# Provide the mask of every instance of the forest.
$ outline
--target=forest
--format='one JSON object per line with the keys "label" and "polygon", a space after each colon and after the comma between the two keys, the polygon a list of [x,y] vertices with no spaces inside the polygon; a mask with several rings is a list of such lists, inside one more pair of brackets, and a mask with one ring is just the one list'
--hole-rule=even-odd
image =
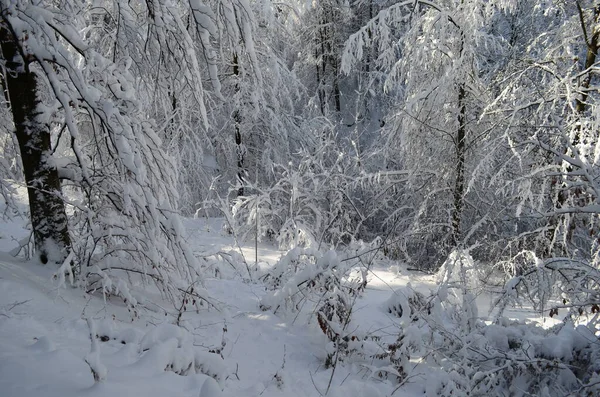
{"label": "forest", "polygon": [[[342,387],[357,388],[356,396],[592,396],[600,394],[600,84],[600,1],[585,0],[0,0],[0,128],[0,252],[0,261],[45,276],[47,284],[88,301],[125,310],[135,324],[150,313],[164,313],[161,326],[138,339],[140,361],[174,338],[179,342],[160,371],[207,376],[205,386],[179,395],[351,396]],[[191,323],[225,315],[224,307],[257,296],[250,310],[293,329],[302,322],[305,340],[322,339],[317,362],[294,389],[293,352],[280,354],[264,388],[241,390],[238,370],[221,370],[231,345],[221,321],[214,347],[182,359],[185,342],[198,346]],[[104,323],[99,314],[79,316],[90,351],[84,360],[95,384],[111,381],[101,351]],[[0,295],[0,340],[19,303],[7,293]],[[385,283],[387,298],[360,313],[359,306],[378,299],[377,283]],[[192,228],[211,230],[200,237],[190,238]],[[383,334],[370,321],[386,321]],[[109,389],[94,389],[94,395],[111,395]],[[308,342],[297,350],[317,348]],[[12,232],[17,223],[24,233]]]}

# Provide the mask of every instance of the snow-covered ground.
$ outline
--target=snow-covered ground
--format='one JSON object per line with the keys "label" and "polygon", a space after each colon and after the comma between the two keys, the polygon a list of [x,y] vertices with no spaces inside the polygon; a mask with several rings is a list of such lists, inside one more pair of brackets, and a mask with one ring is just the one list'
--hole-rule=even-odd
{"label": "snow-covered ground", "polygon": [[[149,305],[134,316],[118,300],[105,302],[101,296],[90,296],[80,289],[69,287],[58,288],[52,277],[56,269],[12,257],[6,253],[0,253],[0,395],[4,397],[53,396],[184,396],[205,397],[222,394],[228,396],[322,396],[331,381],[330,396],[403,396],[422,395],[424,386],[419,380],[421,368],[417,367],[408,384],[396,392],[397,383],[376,377],[365,362],[347,362],[333,370],[324,368],[328,340],[307,311],[292,315],[260,310],[259,301],[265,293],[264,285],[233,269],[225,278],[206,278],[206,288],[219,307],[198,311],[187,311],[181,320],[182,329],[172,325],[175,319],[159,309],[165,302],[155,301],[156,309]],[[387,311],[386,302],[394,290],[410,283],[418,291],[437,287],[432,276],[408,271],[398,266],[373,268],[368,277],[369,281],[365,293],[354,304],[353,321],[363,332],[394,340],[400,322]],[[185,221],[189,243],[197,252],[240,252],[253,266],[255,253],[253,244],[237,246],[233,238],[223,233],[219,220],[198,220]],[[9,252],[26,233],[18,222],[4,223],[0,229],[0,251]],[[267,268],[283,254],[267,245],[260,245],[258,257],[262,267]],[[185,373],[190,362],[203,363],[203,370],[183,376],[176,373]],[[482,296],[478,299],[481,316],[486,317],[490,296]],[[530,311],[512,311],[514,317],[533,317]],[[98,337],[93,345],[90,338],[90,327]],[[104,380],[95,383],[91,368]]]}

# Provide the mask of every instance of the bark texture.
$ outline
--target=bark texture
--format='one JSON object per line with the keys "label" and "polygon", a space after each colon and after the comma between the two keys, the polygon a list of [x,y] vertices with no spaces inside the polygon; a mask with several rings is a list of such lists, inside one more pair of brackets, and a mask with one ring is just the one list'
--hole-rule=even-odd
{"label": "bark texture", "polygon": [[40,120],[37,76],[30,68],[31,62],[23,52],[20,43],[21,38],[17,37],[5,21],[0,21],[0,42],[6,71],[5,80],[17,138],[19,145],[29,200],[30,214],[36,253],[42,263],[52,262],[61,263],[67,256],[70,245],[67,216],[62,198],[58,170],[47,161],[51,152],[50,126]]}

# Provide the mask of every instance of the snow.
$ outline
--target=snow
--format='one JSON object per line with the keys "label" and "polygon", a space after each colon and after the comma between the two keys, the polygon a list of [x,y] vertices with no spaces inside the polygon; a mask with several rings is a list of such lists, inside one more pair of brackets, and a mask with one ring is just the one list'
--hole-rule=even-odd
{"label": "snow", "polygon": [[[347,357],[333,373],[323,365],[328,353],[335,353],[337,347],[322,333],[308,309],[294,314],[260,310],[260,301],[270,296],[258,279],[251,280],[241,271],[223,271],[220,278],[207,278],[204,282],[206,292],[218,305],[219,309],[188,310],[179,318],[180,326],[175,325],[177,319],[159,308],[169,304],[150,292],[140,301],[155,303],[139,310],[137,317],[132,315],[122,303],[101,295],[93,296],[66,284],[61,287],[51,278],[57,270],[0,253],[0,389],[3,397],[54,396],[201,396],[320,396],[331,385],[330,396],[389,396],[398,385],[391,380],[380,377],[382,373],[398,374],[396,367],[365,363],[359,355]],[[435,276],[408,272],[400,263],[392,266],[375,266],[367,275],[368,283],[365,292],[354,304],[351,332],[357,338],[350,341],[349,347],[358,353],[372,356],[381,353],[381,343],[362,336],[375,336],[392,343],[403,323],[407,343],[418,343],[422,331],[403,315],[399,318],[387,309],[400,306],[406,312],[410,312],[408,298],[438,290]],[[186,219],[183,223],[189,243],[195,252],[237,252],[237,260],[254,258],[253,244],[237,246],[232,237],[222,232],[222,219]],[[551,339],[541,339],[537,347],[552,357],[565,357],[592,335],[566,330]],[[446,381],[420,383],[426,372],[435,373],[435,369],[419,363],[407,385],[395,392],[393,396],[434,395]],[[262,243],[259,247],[260,274],[268,270],[283,256],[281,263],[289,265],[302,254],[318,254],[313,250],[295,249],[286,254]],[[332,250],[317,258],[313,268],[292,276],[294,282],[340,265],[340,255]],[[512,337],[502,326],[487,327],[485,337],[500,350],[506,350]],[[17,228],[17,223],[1,225],[0,247],[7,252],[16,242],[9,237],[20,238],[25,230]],[[536,318],[532,311],[508,311],[511,315],[523,318]],[[477,301],[482,314],[490,298],[481,296]],[[92,370],[98,375],[95,382]]]}
{"label": "snow", "polygon": [[[107,396],[126,396],[137,394],[152,396],[198,396],[198,392],[208,377],[201,374],[181,377],[156,366],[159,361],[171,352],[162,345],[158,345],[153,360],[143,359],[138,350],[140,338],[146,343],[150,339],[167,336],[168,323],[160,328],[138,320],[132,327],[124,308],[105,306],[101,299],[86,297],[81,291],[73,289],[62,290],[58,295],[50,281],[48,269],[37,269],[35,265],[13,260],[9,261],[3,256],[0,266],[0,299],[2,310],[0,317],[0,387],[3,396]],[[95,385],[90,366],[98,373],[102,382]],[[99,336],[95,341],[95,347],[90,348],[90,332]],[[88,322],[80,318],[90,314],[99,319]],[[169,339],[170,343],[176,348],[177,339]],[[155,364],[153,368],[145,365],[148,360]],[[109,340],[103,342],[105,335]]]}
{"label": "snow", "polygon": [[[305,2],[297,12],[291,4],[241,0],[169,2],[53,2],[3,1],[4,53],[15,53],[6,87],[6,102],[15,102],[20,84],[30,80],[38,105],[25,108],[25,124],[14,103],[4,111],[0,191],[10,202],[3,215],[26,214],[13,201],[12,184],[23,190],[22,159],[30,192],[42,188],[34,177],[46,167],[31,167],[38,156],[27,156],[31,144],[10,133],[14,126],[44,123],[36,136],[46,143],[42,163],[58,170],[63,186],[57,194],[68,208],[71,243],[37,242],[49,254],[51,266],[35,264],[26,216],[0,222],[0,395],[261,395],[270,396],[577,394],[600,392],[600,309],[598,305],[600,183],[596,96],[586,30],[595,31],[597,9],[554,6],[551,1],[491,1]],[[177,209],[226,217],[231,236],[223,233],[223,219],[188,219],[180,223]],[[244,241],[250,236],[278,241],[288,252]],[[414,272],[393,259],[401,258],[420,270],[433,269],[445,260],[436,276]],[[38,239],[49,222],[32,217]]]}

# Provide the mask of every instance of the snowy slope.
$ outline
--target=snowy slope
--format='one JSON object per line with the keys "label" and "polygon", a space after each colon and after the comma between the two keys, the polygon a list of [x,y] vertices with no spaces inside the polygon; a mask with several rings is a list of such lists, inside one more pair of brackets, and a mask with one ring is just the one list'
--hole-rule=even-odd
{"label": "snowy slope", "polygon": [[[140,361],[137,343],[152,325],[140,319],[132,325],[127,320],[126,309],[113,305],[104,305],[99,299],[87,297],[80,291],[74,289],[58,291],[51,286],[49,269],[37,268],[30,264],[7,261],[5,256],[0,261],[0,388],[3,396],[127,396],[137,394],[151,396],[198,396],[201,387],[208,377],[202,374],[183,377]],[[99,343],[101,362],[109,372],[106,381],[95,385],[89,365],[84,361],[90,350],[90,338],[88,325],[83,317],[96,318],[96,326],[99,336],[109,334],[117,339]]]}
{"label": "snowy slope", "polygon": [[[3,396],[68,396],[96,395],[198,396],[208,377],[202,374],[181,376],[148,362],[148,352],[140,352],[140,344],[144,337],[158,325],[174,321],[160,313],[144,309],[136,319],[118,302],[104,303],[101,297],[87,295],[81,290],[69,287],[58,289],[52,279],[54,269],[18,260],[6,254],[0,256],[0,387]],[[223,377],[219,382],[227,395],[302,396],[318,395],[328,384],[331,372],[323,368],[324,347],[329,342],[314,323],[307,323],[306,314],[296,320],[261,311],[258,303],[265,290],[260,284],[234,277],[234,279],[207,279],[206,288],[219,304],[219,311],[213,309],[199,313],[191,312],[184,315],[182,325],[194,348],[206,351],[222,348],[223,360],[213,352],[214,364]],[[390,272],[384,285],[376,283],[357,305],[357,319],[364,319],[370,328],[384,330],[394,328],[382,306],[396,282]],[[341,386],[334,389],[341,395],[383,395],[390,390],[391,384],[364,382],[362,369],[349,366],[336,372],[332,381]],[[231,238],[221,236],[220,227],[199,222],[188,221],[189,239],[206,244],[195,248],[201,251],[218,248],[224,251],[236,248]],[[86,360],[90,353],[91,345],[87,318],[93,318],[99,336],[111,337],[107,342],[98,342],[99,362],[107,371],[105,380],[96,385]],[[261,246],[260,261],[272,263],[281,253]],[[244,247],[245,255],[254,254],[250,248]]]}
{"label": "snowy slope", "polygon": [[[156,308],[141,310],[136,318],[118,301],[105,302],[101,297],[88,295],[76,288],[57,288],[52,279],[54,269],[16,259],[6,254],[0,255],[0,388],[3,397],[49,396],[187,396],[206,397],[221,394],[235,396],[320,396],[331,385],[330,396],[388,396],[394,391],[398,384],[380,377],[362,360],[349,360],[332,371],[324,367],[328,341],[309,311],[293,315],[260,310],[259,303],[265,292],[261,283],[232,268],[228,275],[225,266],[219,274],[224,277],[204,280],[206,288],[219,308],[186,312],[181,319],[181,328],[170,325],[176,320],[159,309],[166,304],[149,294]],[[399,319],[388,312],[386,304],[393,291],[406,285],[409,280],[414,288],[423,292],[436,287],[433,277],[416,273],[408,273],[396,267],[376,268],[368,275],[369,283],[365,292],[355,303],[351,328],[355,332],[393,341],[398,333]],[[240,252],[253,264],[254,251],[252,246],[237,247],[231,236],[223,235],[218,221],[186,220],[188,238],[197,252]],[[408,384],[393,396],[422,395],[421,373],[429,369],[417,367]],[[265,269],[282,254],[269,246],[259,246],[259,261]],[[99,338],[92,349],[89,319]],[[90,365],[105,379],[95,384]],[[482,297],[480,306],[485,307],[488,297]],[[195,370],[186,370],[191,363],[195,363]]]}

